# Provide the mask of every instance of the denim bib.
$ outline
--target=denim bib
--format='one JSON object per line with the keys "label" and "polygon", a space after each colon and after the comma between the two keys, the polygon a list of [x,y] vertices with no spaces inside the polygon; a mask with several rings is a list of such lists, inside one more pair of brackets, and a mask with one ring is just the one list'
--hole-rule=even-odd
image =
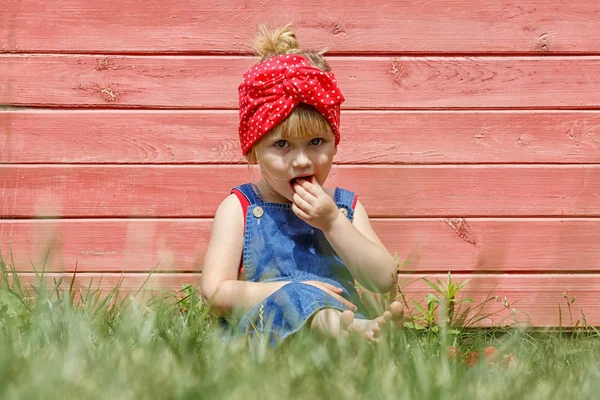
{"label": "denim bib", "polygon": [[[332,248],[322,231],[311,226],[295,215],[290,204],[263,202],[253,184],[245,184],[235,188],[247,198],[249,204],[246,214],[243,255],[243,262],[246,281],[258,282],[291,281],[244,314],[237,329],[248,334],[260,333],[269,339],[270,344],[274,345],[297,331],[318,311],[324,308],[332,308],[342,311],[346,309],[340,302],[325,292],[313,286],[300,283],[309,280],[326,282],[335,285],[343,290],[342,296],[349,300],[359,308],[355,317],[362,318],[365,311],[354,285],[354,279],[340,258]],[[340,211],[352,222],[354,213],[353,209],[355,194],[342,188],[335,188],[334,200]]]}

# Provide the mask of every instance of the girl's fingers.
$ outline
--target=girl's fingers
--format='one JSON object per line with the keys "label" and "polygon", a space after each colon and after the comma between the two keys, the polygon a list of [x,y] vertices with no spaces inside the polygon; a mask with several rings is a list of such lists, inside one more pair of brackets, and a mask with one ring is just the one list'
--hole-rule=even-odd
{"label": "girl's fingers", "polygon": [[315,284],[325,289],[333,292],[340,293],[343,291],[342,289],[332,284],[326,282],[316,281],[315,280]]}
{"label": "girl's fingers", "polygon": [[339,301],[349,309],[353,311],[356,311],[358,308],[354,304],[342,297],[336,294],[334,297],[336,297],[338,300]]}
{"label": "girl's fingers", "polygon": [[323,191],[319,184],[318,183],[314,177],[311,181],[303,180],[301,181],[300,186],[305,190],[312,195],[316,197],[318,197]]}
{"label": "girl's fingers", "polygon": [[299,217],[305,220],[311,219],[310,218],[308,214],[307,214],[303,211],[294,203],[292,203],[292,209],[295,214]]}
{"label": "girl's fingers", "polygon": [[323,282],[317,281],[307,281],[302,283],[311,285],[323,290],[324,291],[329,294],[341,303],[347,308],[353,311],[355,311],[358,309],[357,306],[338,294],[338,290],[341,294],[342,289],[341,289],[334,285]]}
{"label": "girl's fingers", "polygon": [[358,309],[356,305],[355,305],[348,300],[336,293],[337,292],[330,291],[330,295],[333,297],[349,309],[353,311],[355,311]]}
{"label": "girl's fingers", "polygon": [[343,290],[340,288],[332,284],[327,284],[328,288],[332,291],[336,292],[337,293],[341,293]]}
{"label": "girl's fingers", "polygon": [[303,199],[308,200],[315,197],[305,188],[300,184],[295,184],[294,187],[296,194],[300,195]]}
{"label": "girl's fingers", "polygon": [[295,205],[297,205],[300,209],[304,211],[309,209],[311,205],[305,200],[300,196],[298,194],[294,194],[292,199]]}

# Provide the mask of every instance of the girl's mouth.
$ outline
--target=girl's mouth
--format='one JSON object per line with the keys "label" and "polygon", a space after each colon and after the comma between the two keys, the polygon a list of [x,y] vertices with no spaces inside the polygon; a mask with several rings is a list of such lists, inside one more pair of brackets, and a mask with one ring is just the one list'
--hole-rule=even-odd
{"label": "girl's mouth", "polygon": [[313,175],[305,175],[303,176],[299,176],[294,178],[290,180],[290,185],[293,191],[294,191],[294,187],[295,183],[299,181],[301,179],[303,179],[307,181],[310,181]]}

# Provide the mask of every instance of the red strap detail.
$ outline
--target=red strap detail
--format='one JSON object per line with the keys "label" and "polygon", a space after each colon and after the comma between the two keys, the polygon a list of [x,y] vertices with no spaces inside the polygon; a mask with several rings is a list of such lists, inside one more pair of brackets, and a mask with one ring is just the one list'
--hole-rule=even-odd
{"label": "red strap detail", "polygon": [[353,211],[354,210],[357,203],[357,194],[356,196],[355,194],[354,199],[352,206]]}
{"label": "red strap detail", "polygon": [[232,188],[232,193],[236,195],[240,202],[242,207],[244,219],[244,226],[245,226],[247,210],[250,204],[248,200],[244,194],[240,191],[239,190],[234,188],[233,190]]}
{"label": "red strap detail", "polygon": [[[244,219],[244,230],[245,228],[247,211],[250,204],[249,201],[244,194],[237,189],[233,188],[231,193],[235,194],[238,199],[239,200],[242,207]],[[244,274],[244,270],[243,259],[240,263],[240,265],[238,273],[238,279],[242,278]]]}

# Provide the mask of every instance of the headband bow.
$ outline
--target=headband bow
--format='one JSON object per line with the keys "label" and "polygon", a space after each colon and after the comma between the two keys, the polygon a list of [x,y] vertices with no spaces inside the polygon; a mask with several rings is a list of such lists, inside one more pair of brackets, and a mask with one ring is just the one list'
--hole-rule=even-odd
{"label": "headband bow", "polygon": [[244,79],[238,89],[239,93],[240,113],[239,134],[243,154],[247,153],[251,147],[273,128],[286,119],[299,103],[304,103],[315,107],[327,120],[331,126],[334,133],[336,146],[339,142],[340,106],[344,99],[333,73],[323,71],[312,66],[305,57],[297,55],[280,55],[265,61],[255,66],[244,74]]}

